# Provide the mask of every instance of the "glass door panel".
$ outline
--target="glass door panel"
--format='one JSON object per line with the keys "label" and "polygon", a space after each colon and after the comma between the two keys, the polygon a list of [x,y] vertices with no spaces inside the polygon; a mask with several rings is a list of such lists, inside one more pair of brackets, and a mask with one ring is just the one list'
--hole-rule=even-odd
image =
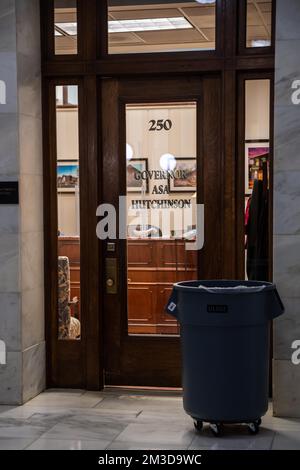
{"label": "glass door panel", "polygon": [[245,195],[245,278],[251,280],[258,280],[265,281],[269,280],[270,260],[269,238],[270,222],[269,214],[270,210],[270,170],[271,166],[270,149],[270,115],[271,83],[269,79],[250,79],[245,81]]}
{"label": "glass door panel", "polygon": [[196,237],[197,171],[197,102],[173,102],[130,104],[126,105],[127,223],[127,262],[128,284],[128,335],[179,335],[179,328],[177,322],[165,313],[164,309],[175,282],[197,279],[197,252],[190,249]]}
{"label": "glass door panel", "polygon": [[58,340],[81,340],[81,312],[80,306],[81,292],[80,271],[81,259],[80,246],[80,191],[79,170],[80,166],[79,149],[79,120],[78,85],[61,85],[56,87],[56,132],[57,140],[56,144],[57,152],[57,224],[58,230],[57,234],[58,250]]}

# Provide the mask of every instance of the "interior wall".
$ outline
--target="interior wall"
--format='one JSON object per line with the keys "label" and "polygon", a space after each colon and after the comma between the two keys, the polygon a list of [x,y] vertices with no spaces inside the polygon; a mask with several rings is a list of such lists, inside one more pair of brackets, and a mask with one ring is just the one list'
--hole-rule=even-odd
{"label": "interior wall", "polygon": [[0,205],[0,339],[5,342],[7,351],[6,364],[0,364],[0,404],[21,404],[41,392],[45,386],[45,352],[44,307],[43,216],[43,172],[41,98],[40,19],[39,0],[8,0],[0,3],[0,76],[4,78],[7,84],[6,104],[0,104],[0,179],[5,182],[14,181],[19,182],[19,204]]}
{"label": "interior wall", "polygon": [[78,160],[79,156],[78,152],[79,146],[78,121],[78,108],[71,108],[63,107],[57,109],[57,160]]}
{"label": "interior wall", "polygon": [[[79,163],[79,140],[78,117],[78,108],[73,108],[63,107],[57,109],[56,117],[57,121],[57,160],[63,162],[75,162]],[[58,192],[58,228],[61,234],[67,236],[79,236],[79,193],[74,191],[72,192]]]}
{"label": "interior wall", "polygon": [[245,140],[252,140],[269,139],[270,133],[270,81],[263,79],[261,80],[246,80],[246,125]]}

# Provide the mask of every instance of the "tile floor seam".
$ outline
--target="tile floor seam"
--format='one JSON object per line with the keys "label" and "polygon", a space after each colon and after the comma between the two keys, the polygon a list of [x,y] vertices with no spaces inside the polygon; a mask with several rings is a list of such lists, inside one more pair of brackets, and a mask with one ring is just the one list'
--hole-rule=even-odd
{"label": "tile floor seam", "polygon": [[113,442],[112,440],[105,448],[104,450],[109,450],[109,448]]}
{"label": "tile floor seam", "polygon": [[115,436],[111,442],[110,442],[109,446],[113,444],[114,442],[118,440],[117,438],[126,430],[131,423],[130,423],[128,424],[127,424],[125,428],[119,432],[119,434]]}
{"label": "tile floor seam", "polygon": [[[51,441],[59,440],[58,439],[56,436],[46,436],[45,438],[44,434],[40,436],[35,440],[43,439]],[[95,437],[92,438],[84,437],[85,438],[81,440],[88,441],[97,441],[97,438]],[[62,439],[61,437],[60,441],[69,441],[78,440],[75,438],[68,438]],[[112,443],[111,441],[109,445]]]}
{"label": "tile floor seam", "polygon": [[[53,430],[53,428],[59,424],[64,424],[64,419],[67,418],[67,419],[73,416],[74,415],[70,415],[68,416],[63,416],[52,426],[40,435],[37,439],[37,440],[42,438],[44,439],[53,440],[57,440],[57,436],[46,435],[49,433]],[[109,444],[109,445],[126,429],[131,422],[127,422],[125,427],[122,429],[120,431],[113,439]],[[97,435],[94,437],[85,437],[84,440],[87,441],[93,441],[98,439]],[[78,414],[78,418],[82,416],[82,414]],[[105,419],[110,417],[104,415]],[[61,439],[64,440],[71,440],[67,438],[65,439]],[[109,440],[109,439],[110,438],[106,439]]]}
{"label": "tile floor seam", "polygon": [[[63,420],[66,416],[61,416],[56,423],[51,426],[46,430],[39,436],[35,439],[37,440],[43,438],[43,436],[49,432],[51,432],[52,429]],[[34,443],[29,444],[31,445]],[[48,436],[47,438],[49,438]]]}
{"label": "tile floor seam", "polygon": [[273,437],[271,443],[270,451],[271,449],[272,451],[274,443],[277,432],[278,431],[274,430]]}
{"label": "tile floor seam", "polygon": [[94,405],[93,406],[92,405],[90,409],[98,408],[96,407],[105,399],[102,398],[101,400]]}
{"label": "tile floor seam", "polygon": [[29,450],[27,449],[37,441],[41,438],[39,437],[36,439],[35,439],[22,449],[23,450]]}

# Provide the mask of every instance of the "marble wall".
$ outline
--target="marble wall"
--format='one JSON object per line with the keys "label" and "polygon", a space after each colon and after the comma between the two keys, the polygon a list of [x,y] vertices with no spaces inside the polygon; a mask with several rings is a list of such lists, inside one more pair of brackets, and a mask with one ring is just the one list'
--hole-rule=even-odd
{"label": "marble wall", "polygon": [[274,329],[274,414],[278,416],[300,417],[300,365],[294,365],[291,360],[292,352],[291,346],[293,341],[300,340],[300,105],[294,105],[291,98],[293,90],[292,85],[294,80],[300,80],[300,0],[277,0],[276,53],[275,98],[275,116],[274,191],[274,278],[286,308],[286,313],[275,322]]}
{"label": "marble wall", "polygon": [[43,204],[41,93],[39,7],[39,0],[0,0],[0,79],[6,83],[6,104],[0,104],[0,181],[19,181],[20,205],[0,205],[0,339],[5,341],[7,352],[7,365],[0,365],[0,403],[22,403],[39,393],[45,387],[45,364],[43,274]]}

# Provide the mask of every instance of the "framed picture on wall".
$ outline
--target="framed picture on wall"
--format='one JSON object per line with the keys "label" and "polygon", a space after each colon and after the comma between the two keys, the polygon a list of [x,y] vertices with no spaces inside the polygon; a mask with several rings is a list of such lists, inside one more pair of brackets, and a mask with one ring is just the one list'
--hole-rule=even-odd
{"label": "framed picture on wall", "polygon": [[127,192],[132,192],[143,193],[141,192],[149,193],[149,180],[146,172],[148,172],[148,159],[144,158],[133,158],[128,161],[127,166]]}
{"label": "framed picture on wall", "polygon": [[176,158],[176,166],[174,172],[178,172],[178,177],[174,178],[170,176],[169,181],[169,193],[178,192],[195,192],[197,189],[197,163],[196,159],[192,158]]}
{"label": "framed picture on wall", "polygon": [[57,168],[57,192],[65,192],[74,193],[79,185],[79,166],[78,161],[66,160],[58,161]]}
{"label": "framed picture on wall", "polygon": [[265,162],[269,163],[269,142],[268,141],[264,142],[253,142],[245,144],[245,195],[251,195],[253,188],[255,179],[263,180],[263,165]]}

